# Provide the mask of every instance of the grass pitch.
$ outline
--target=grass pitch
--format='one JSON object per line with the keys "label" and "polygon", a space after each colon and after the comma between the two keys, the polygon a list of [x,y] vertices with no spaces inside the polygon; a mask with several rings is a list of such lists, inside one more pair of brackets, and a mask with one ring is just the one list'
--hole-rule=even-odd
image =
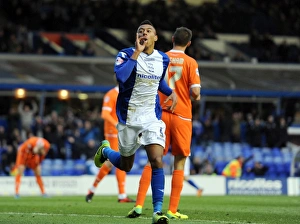
{"label": "grass pitch", "polygon": [[[12,197],[0,197],[0,223],[19,224],[35,223],[44,224],[91,224],[98,223],[121,224],[132,223],[130,224],[148,223],[152,223],[152,210],[151,197],[147,196],[142,216],[135,219],[124,218],[129,210],[133,207],[134,203],[117,203],[117,196],[99,196],[95,195],[91,203],[85,203],[85,196],[54,196],[50,198],[46,198],[29,196],[24,196],[19,199],[15,199]],[[276,196],[203,196],[199,198],[191,196],[182,196],[179,207],[181,212],[188,215],[189,219],[184,221],[176,220],[170,220],[170,224],[175,223],[200,224],[249,224],[293,224],[300,223],[300,197]],[[164,203],[164,212],[166,212],[169,199],[166,195]]]}

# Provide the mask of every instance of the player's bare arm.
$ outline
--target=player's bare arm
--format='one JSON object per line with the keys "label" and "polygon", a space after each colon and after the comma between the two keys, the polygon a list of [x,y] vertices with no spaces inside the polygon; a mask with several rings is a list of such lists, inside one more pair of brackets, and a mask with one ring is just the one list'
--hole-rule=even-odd
{"label": "player's bare arm", "polygon": [[190,94],[191,100],[199,101],[201,99],[200,88],[201,87],[192,87],[190,90]]}
{"label": "player's bare arm", "polygon": [[172,101],[172,105],[168,109],[172,111],[172,113],[173,113],[176,107],[178,101],[176,93],[175,94],[174,89],[171,94],[171,95],[168,96],[164,102],[165,103],[166,103],[170,100]]}

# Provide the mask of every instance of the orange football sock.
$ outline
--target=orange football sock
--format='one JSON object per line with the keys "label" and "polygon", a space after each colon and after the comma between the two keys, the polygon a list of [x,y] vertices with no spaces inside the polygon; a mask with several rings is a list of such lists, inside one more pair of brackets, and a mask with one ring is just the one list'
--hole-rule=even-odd
{"label": "orange football sock", "polygon": [[147,192],[151,182],[152,171],[151,166],[147,165],[144,168],[144,169],[140,178],[139,185],[139,187],[136,202],[136,206],[139,205],[143,207],[145,200]]}
{"label": "orange football sock", "polygon": [[19,194],[20,185],[21,183],[21,177],[23,177],[19,174],[18,173],[15,177],[15,194]]}
{"label": "orange football sock", "polygon": [[126,172],[119,169],[116,169],[116,173],[115,173],[117,180],[118,184],[119,194],[125,194],[125,186],[126,176]]}
{"label": "orange football sock", "polygon": [[183,187],[184,177],[184,171],[182,170],[174,170],[173,172],[172,179],[171,192],[169,205],[169,209],[172,213],[176,213],[177,211],[180,199],[180,195]]}
{"label": "orange football sock", "polygon": [[96,188],[101,180],[109,173],[111,169],[104,163],[102,167],[100,169],[93,184],[93,188],[94,187]]}
{"label": "orange football sock", "polygon": [[42,179],[40,175],[37,175],[36,177],[36,181],[40,189],[42,194],[46,193],[45,192],[44,185]]}

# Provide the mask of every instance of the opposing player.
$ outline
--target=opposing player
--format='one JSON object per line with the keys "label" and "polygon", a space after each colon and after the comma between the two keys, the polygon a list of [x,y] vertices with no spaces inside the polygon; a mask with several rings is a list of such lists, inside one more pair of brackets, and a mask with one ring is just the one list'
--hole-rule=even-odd
{"label": "opposing player", "polygon": [[[119,87],[117,86],[110,90],[106,93],[103,100],[101,116],[104,121],[104,135],[105,139],[109,141],[112,149],[118,151],[118,145],[117,132],[118,132],[116,127],[118,122],[116,112],[116,104],[117,98],[119,91]],[[95,179],[86,196],[86,202],[91,202],[95,191],[98,185],[105,176],[110,172],[112,168],[112,164],[107,160],[100,169]],[[118,202],[122,203],[131,202],[136,202],[129,198],[126,193],[125,188],[126,176],[126,172],[123,171],[117,168],[115,174],[117,179],[119,192],[118,197]]]}
{"label": "opposing player", "polygon": [[166,95],[165,102],[172,101],[172,103],[169,107],[170,111],[174,110],[177,103],[177,99],[176,95],[166,83],[164,78],[169,62],[168,56],[164,53],[155,49],[154,46],[158,38],[155,28],[150,21],[144,20],[137,29],[135,47],[123,49],[118,53],[115,64],[115,71],[120,90],[117,101],[118,133],[119,153],[111,149],[108,141],[103,141],[94,158],[96,167],[101,167],[104,161],[108,159],[116,167],[127,172],[132,168],[136,151],[139,147],[143,145],[145,149],[152,168],[151,178],[152,194],[153,212],[152,223],[168,223],[169,219],[162,213],[162,209],[164,193],[164,182],[165,178],[163,168],[162,158],[165,144],[165,124],[161,119],[161,107],[159,103],[158,90]]}
{"label": "opposing player", "polygon": [[42,194],[42,196],[47,196],[41,176],[41,163],[45,158],[50,148],[50,144],[46,139],[33,136],[35,137],[30,137],[30,138],[20,145],[17,154],[16,163],[15,168],[17,172],[16,171],[15,178],[15,197],[19,199],[19,191],[21,183],[21,178],[24,173],[26,167],[27,167],[33,170],[36,178],[36,181],[39,187]]}
{"label": "opposing player", "polygon": [[[162,119],[166,125],[166,142],[164,154],[166,154],[171,144],[172,149],[171,152],[174,156],[174,170],[172,175],[171,192],[169,206],[166,216],[170,219],[188,219],[188,216],[177,212],[184,180],[184,169],[186,160],[190,153],[190,148],[192,132],[192,107],[191,100],[200,100],[200,78],[197,61],[185,54],[185,49],[191,45],[192,31],[185,27],[177,28],[172,38],[173,45],[173,49],[166,53],[170,59],[170,63],[165,78],[168,84],[176,93],[178,97],[178,104],[173,112],[169,110],[169,105],[164,105],[165,97],[166,96],[160,95],[160,102],[163,108]],[[127,217],[131,218],[135,218],[141,215],[142,211],[142,208],[151,179],[151,167],[146,164],[141,177],[137,197],[136,206],[129,212]]]}

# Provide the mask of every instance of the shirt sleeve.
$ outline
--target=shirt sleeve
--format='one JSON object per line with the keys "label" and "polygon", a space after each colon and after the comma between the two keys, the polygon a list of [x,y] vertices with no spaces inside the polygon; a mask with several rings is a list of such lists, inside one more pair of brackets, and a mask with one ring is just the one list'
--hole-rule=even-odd
{"label": "shirt sleeve", "polygon": [[159,88],[158,88],[160,92],[162,92],[164,95],[169,96],[172,94],[172,90],[167,84],[165,80],[162,80],[160,83]]}
{"label": "shirt sleeve", "polygon": [[168,85],[164,78],[166,74],[167,70],[170,60],[168,56],[164,53],[162,53],[163,57],[163,64],[164,70],[163,68],[163,73],[159,86],[159,88],[158,88],[160,92],[167,96],[170,96],[172,94],[172,90]]}
{"label": "shirt sleeve", "polygon": [[127,52],[120,51],[117,56],[116,59],[115,64],[114,71],[116,75],[117,81],[123,83],[128,79],[137,63],[137,61],[131,58],[130,57]]}

